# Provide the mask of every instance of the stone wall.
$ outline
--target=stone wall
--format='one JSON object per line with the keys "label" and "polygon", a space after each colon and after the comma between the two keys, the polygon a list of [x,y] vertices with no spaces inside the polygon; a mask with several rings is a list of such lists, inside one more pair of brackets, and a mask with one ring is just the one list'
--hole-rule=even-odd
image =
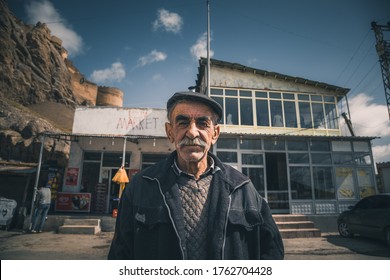
{"label": "stone wall", "polygon": [[111,106],[122,107],[123,105],[123,92],[119,89],[111,87],[105,87],[100,86],[98,89],[97,95],[96,106]]}

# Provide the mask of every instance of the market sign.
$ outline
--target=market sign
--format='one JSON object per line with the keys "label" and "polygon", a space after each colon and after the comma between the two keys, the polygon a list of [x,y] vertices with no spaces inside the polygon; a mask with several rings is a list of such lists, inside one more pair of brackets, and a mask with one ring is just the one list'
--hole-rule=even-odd
{"label": "market sign", "polygon": [[82,134],[117,135],[156,136],[162,137],[166,137],[165,128],[165,124],[167,120],[165,109],[144,109],[104,107],[98,107],[84,108],[76,108],[72,132],[76,134],[78,133]]}

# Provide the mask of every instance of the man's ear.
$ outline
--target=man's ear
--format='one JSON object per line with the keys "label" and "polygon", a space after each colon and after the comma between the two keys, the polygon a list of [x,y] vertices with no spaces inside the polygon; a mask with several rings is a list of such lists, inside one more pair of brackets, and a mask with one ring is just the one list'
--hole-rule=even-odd
{"label": "man's ear", "polygon": [[220,126],[218,125],[217,124],[214,128],[212,139],[212,144],[215,144],[219,137],[220,133]]}
{"label": "man's ear", "polygon": [[168,139],[172,144],[174,141],[174,140],[172,136],[172,125],[168,122],[165,123],[165,128],[166,134],[168,138]]}

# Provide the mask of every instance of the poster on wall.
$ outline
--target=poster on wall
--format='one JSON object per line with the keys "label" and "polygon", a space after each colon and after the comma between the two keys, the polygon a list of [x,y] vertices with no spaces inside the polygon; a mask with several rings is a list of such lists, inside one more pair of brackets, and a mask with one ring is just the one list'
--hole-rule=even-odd
{"label": "poster on wall", "polygon": [[365,168],[359,168],[357,174],[358,183],[359,187],[360,194],[360,198],[364,198],[375,194],[375,188],[373,184],[373,181],[372,174],[369,169]]}
{"label": "poster on wall", "polygon": [[64,193],[62,192],[57,194],[57,198],[55,206],[55,210],[57,211],[84,212],[90,212],[91,200],[91,193]]}
{"label": "poster on wall", "polygon": [[66,175],[65,184],[67,186],[77,186],[79,172],[79,168],[68,168],[67,171]]}
{"label": "poster on wall", "polygon": [[355,198],[355,192],[353,176],[353,169],[351,168],[338,167],[337,169],[336,167],[336,184],[338,193],[338,197],[341,199],[351,199]]}

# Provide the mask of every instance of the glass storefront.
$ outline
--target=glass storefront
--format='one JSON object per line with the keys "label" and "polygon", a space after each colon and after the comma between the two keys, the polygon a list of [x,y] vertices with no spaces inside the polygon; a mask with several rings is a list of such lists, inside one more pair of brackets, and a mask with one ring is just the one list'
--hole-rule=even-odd
{"label": "glass storefront", "polygon": [[222,136],[215,145],[214,151],[221,160],[237,169],[250,177],[260,195],[266,198],[271,208],[273,213],[296,213],[309,214],[340,213],[360,199],[376,192],[369,140],[365,141],[340,141],[317,139],[313,137],[264,137]]}

